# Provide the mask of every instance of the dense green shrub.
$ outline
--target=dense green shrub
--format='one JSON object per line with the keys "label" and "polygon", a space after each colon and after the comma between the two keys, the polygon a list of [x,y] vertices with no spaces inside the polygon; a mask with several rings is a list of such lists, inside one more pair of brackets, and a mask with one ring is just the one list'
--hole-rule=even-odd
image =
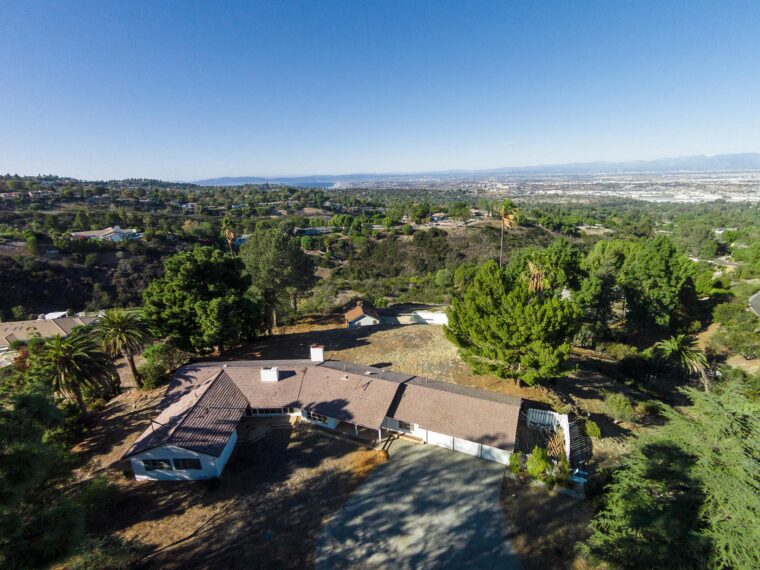
{"label": "dense green shrub", "polygon": [[547,451],[543,448],[536,446],[529,455],[526,462],[526,470],[531,477],[536,479],[543,480],[551,467],[551,465]]}
{"label": "dense green shrub", "polygon": [[602,434],[600,429],[597,423],[591,420],[586,420],[584,423],[584,427],[586,435],[591,438],[596,439],[601,438]]}
{"label": "dense green shrub", "polygon": [[608,415],[613,418],[616,422],[632,420],[635,414],[633,407],[629,399],[624,394],[614,393],[610,393],[605,397],[604,404]]}
{"label": "dense green shrub", "polygon": [[143,384],[143,388],[148,390],[157,388],[165,382],[167,378],[166,368],[158,363],[147,362],[138,367],[138,373],[142,378]]}
{"label": "dense green shrub", "polygon": [[509,468],[511,472],[515,474],[519,474],[522,470],[523,459],[523,455],[521,451],[516,451],[510,455],[509,462]]}
{"label": "dense green shrub", "polygon": [[159,366],[163,367],[166,372],[172,372],[189,361],[192,356],[191,353],[184,351],[169,343],[158,343],[149,347],[144,350],[143,355],[147,362]]}
{"label": "dense green shrub", "polygon": [[642,416],[648,416],[657,415],[661,412],[662,406],[660,403],[655,400],[646,400],[648,401],[639,402],[636,406],[635,410],[637,415]]}

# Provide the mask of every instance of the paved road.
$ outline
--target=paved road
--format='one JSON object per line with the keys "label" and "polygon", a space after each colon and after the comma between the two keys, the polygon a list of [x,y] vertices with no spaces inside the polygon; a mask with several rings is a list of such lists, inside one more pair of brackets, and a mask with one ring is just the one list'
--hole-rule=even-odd
{"label": "paved road", "polygon": [[316,555],[316,567],[321,570],[340,568],[406,568],[411,569],[480,568],[517,569],[520,565],[508,546],[506,522],[499,501],[503,466],[432,446],[397,441],[392,444],[390,460],[378,467],[354,494],[344,508],[331,519],[318,537]]}
{"label": "paved road", "polygon": [[760,318],[760,292],[757,293],[749,298],[749,305],[752,311]]}

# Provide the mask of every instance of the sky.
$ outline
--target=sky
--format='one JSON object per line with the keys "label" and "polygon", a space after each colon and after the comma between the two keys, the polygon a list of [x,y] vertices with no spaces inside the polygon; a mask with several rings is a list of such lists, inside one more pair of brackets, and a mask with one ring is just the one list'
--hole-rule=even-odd
{"label": "sky", "polygon": [[760,151],[760,3],[756,1],[507,1],[299,1],[239,2],[147,1],[49,2],[1,0],[0,17],[0,172],[30,175],[43,173],[87,179],[150,178],[187,181],[220,176],[274,176],[489,168],[601,160],[615,161],[692,155]]}

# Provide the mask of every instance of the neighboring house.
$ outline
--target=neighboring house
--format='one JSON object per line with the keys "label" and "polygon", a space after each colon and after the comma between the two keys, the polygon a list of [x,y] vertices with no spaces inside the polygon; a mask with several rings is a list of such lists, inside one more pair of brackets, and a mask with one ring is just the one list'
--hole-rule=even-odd
{"label": "neighboring house", "polygon": [[24,321],[0,322],[0,353],[2,360],[0,367],[5,366],[11,363],[15,352],[11,347],[12,343],[16,341],[26,342],[33,337],[49,338],[57,335],[66,337],[75,327],[88,325],[95,321],[96,317],[83,317],[48,318]]}
{"label": "neighboring house", "polygon": [[497,393],[341,361],[323,361],[323,347],[312,347],[311,360],[250,361],[196,363],[183,367],[173,377],[166,394],[164,410],[123,456],[130,460],[136,478],[159,480],[206,479],[220,476],[237,440],[237,426],[244,416],[292,416],[328,429],[374,442],[396,435],[406,435],[425,443],[506,464],[515,448],[521,399]]}
{"label": "neighboring house", "polygon": [[315,227],[295,228],[293,234],[298,235],[312,236],[328,234],[332,233],[336,230],[332,227],[320,226]]}
{"label": "neighboring house", "polygon": [[92,239],[92,240],[118,242],[130,239],[139,239],[143,235],[135,229],[122,229],[118,225],[100,230],[72,232],[71,237],[75,239],[85,240]]}
{"label": "neighboring house", "polygon": [[366,326],[372,326],[380,324],[380,319],[378,314],[374,307],[369,303],[362,301],[358,301],[354,307],[345,312],[344,314],[346,322],[348,328],[356,328]]}

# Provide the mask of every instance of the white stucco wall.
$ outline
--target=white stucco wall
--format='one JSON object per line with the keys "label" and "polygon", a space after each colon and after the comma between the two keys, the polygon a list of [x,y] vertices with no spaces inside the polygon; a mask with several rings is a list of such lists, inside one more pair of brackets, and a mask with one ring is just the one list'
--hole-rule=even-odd
{"label": "white stucco wall", "polygon": [[[416,424],[412,424],[412,432],[406,432],[428,444],[435,445],[446,449],[463,453],[498,463],[507,464],[511,453],[508,451],[485,445],[475,442],[459,438],[425,429]],[[392,418],[386,417],[382,424],[384,428],[400,431],[398,427],[398,421]]]}
{"label": "white stucco wall", "polygon": [[[141,480],[186,480],[209,479],[218,476],[217,466],[214,458],[207,455],[169,445],[163,445],[135,455],[129,459],[136,479]],[[182,458],[198,458],[201,463],[201,470],[160,470],[146,471],[142,461],[146,459],[162,459],[173,460]]]}
{"label": "white stucco wall", "polygon": [[349,328],[355,328],[365,326],[371,326],[379,324],[379,320],[369,316],[365,316],[356,320],[349,322]]}
{"label": "white stucco wall", "polygon": [[[136,479],[141,480],[200,480],[220,477],[226,464],[234,449],[237,439],[237,433],[233,432],[219,457],[214,457],[193,451],[170,445],[162,445],[133,456],[130,461]],[[144,466],[143,459],[162,459],[171,461],[186,458],[192,458],[199,459],[201,463],[201,470],[184,470],[172,469],[147,471]]]}

